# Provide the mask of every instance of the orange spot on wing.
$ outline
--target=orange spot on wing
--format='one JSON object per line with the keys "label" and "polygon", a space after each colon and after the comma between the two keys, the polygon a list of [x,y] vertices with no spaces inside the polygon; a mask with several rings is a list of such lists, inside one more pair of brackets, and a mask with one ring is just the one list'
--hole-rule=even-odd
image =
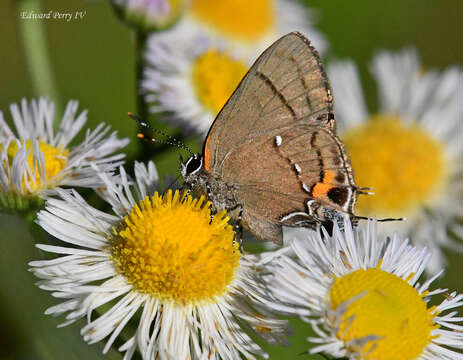
{"label": "orange spot on wing", "polygon": [[137,137],[141,139],[145,137],[144,134],[140,133],[137,133]]}
{"label": "orange spot on wing", "polygon": [[318,198],[323,196],[327,194],[334,186],[332,182],[336,174],[332,171],[324,171],[323,182],[320,182],[315,185],[312,191],[312,195],[314,198]]}
{"label": "orange spot on wing", "polygon": [[323,183],[326,184],[331,184],[335,176],[335,173],[332,171],[326,170],[328,171],[324,171]]}
{"label": "orange spot on wing", "polygon": [[314,187],[312,191],[312,195],[314,198],[318,198],[323,196],[327,194],[329,190],[333,188],[334,186],[330,184],[321,183],[317,183]]}

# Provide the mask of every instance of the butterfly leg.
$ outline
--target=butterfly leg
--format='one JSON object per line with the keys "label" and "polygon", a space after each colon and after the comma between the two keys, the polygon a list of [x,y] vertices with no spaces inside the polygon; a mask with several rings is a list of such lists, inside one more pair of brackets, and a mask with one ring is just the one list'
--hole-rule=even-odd
{"label": "butterfly leg", "polygon": [[243,234],[242,217],[243,209],[241,205],[239,205],[239,211],[235,225],[235,234],[233,246],[235,245],[236,239],[237,237],[238,239],[239,245],[239,249],[242,254],[243,250]]}
{"label": "butterfly leg", "polygon": [[318,221],[327,231],[330,236],[332,235],[334,224],[337,224],[338,228],[342,231],[344,230],[344,219],[347,214],[325,206],[319,203],[314,200],[307,201],[308,214]]}
{"label": "butterfly leg", "polygon": [[193,190],[197,183],[196,179],[195,181],[189,182],[191,183],[184,182],[182,186],[181,185],[181,190],[186,193],[186,196],[191,195],[193,192]]}
{"label": "butterfly leg", "polygon": [[[332,229],[335,223],[336,224],[337,224],[339,230],[344,231],[344,219],[349,215],[332,209],[326,208],[325,207],[324,212],[325,220],[323,224],[328,231],[329,234],[332,235]],[[356,224],[353,224],[355,228]]]}
{"label": "butterfly leg", "polygon": [[213,195],[211,190],[211,186],[207,181],[206,183],[206,192],[207,198],[212,200]]}
{"label": "butterfly leg", "polygon": [[227,209],[227,212],[238,211],[238,213],[234,222],[234,234],[233,245],[234,247],[237,241],[239,244],[239,249],[242,253],[243,235],[242,216],[243,212],[243,208],[241,204],[237,204],[237,205]]}
{"label": "butterfly leg", "polygon": [[[206,183],[206,191],[207,199],[213,203],[213,194],[211,189],[211,185],[207,182]],[[210,223],[212,223],[212,220],[215,213],[214,211],[211,211],[210,218]]]}

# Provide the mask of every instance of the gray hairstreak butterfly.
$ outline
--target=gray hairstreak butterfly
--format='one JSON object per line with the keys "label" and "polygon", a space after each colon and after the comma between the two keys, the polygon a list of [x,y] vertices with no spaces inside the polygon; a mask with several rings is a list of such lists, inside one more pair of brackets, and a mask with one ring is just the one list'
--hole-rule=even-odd
{"label": "gray hairstreak butterfly", "polygon": [[[197,195],[206,194],[216,211],[226,209],[233,218],[258,238],[282,243],[282,226],[315,228],[319,225],[330,225],[334,221],[341,222],[342,215],[346,214],[355,220],[354,207],[358,194],[366,192],[355,184],[349,159],[342,143],[336,135],[336,125],[331,88],[318,54],[308,39],[299,33],[295,32],[284,36],[271,45],[255,62],[213,122],[203,146],[203,154],[193,154],[184,162],[181,158],[181,174],[187,187]],[[142,126],[149,126],[132,115]]]}

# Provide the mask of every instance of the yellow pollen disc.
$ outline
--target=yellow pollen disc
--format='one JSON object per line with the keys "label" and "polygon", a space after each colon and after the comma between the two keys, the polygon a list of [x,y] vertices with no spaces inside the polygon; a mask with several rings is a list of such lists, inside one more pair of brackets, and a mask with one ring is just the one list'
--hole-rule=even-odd
{"label": "yellow pollen disc", "polygon": [[330,291],[331,310],[335,310],[343,303],[361,294],[365,295],[349,304],[346,311],[342,316],[337,337],[345,342],[373,335],[381,338],[367,343],[363,349],[348,349],[353,352],[362,351],[362,360],[411,360],[417,358],[432,339],[431,330],[438,327],[433,322],[433,318],[436,314],[430,314],[436,309],[427,307],[421,295],[405,280],[378,268],[365,270],[361,269],[340,278],[335,279]]}
{"label": "yellow pollen disc", "polygon": [[360,186],[372,187],[374,194],[369,196],[364,195],[359,197],[356,206],[356,211],[359,215],[368,216],[376,215],[383,216],[410,216],[413,210],[431,203],[434,196],[444,184],[446,176],[446,163],[443,145],[417,125],[408,125],[393,116],[377,116],[358,127],[347,131],[343,136],[343,140],[351,160],[356,182]]}
{"label": "yellow pollen disc", "polygon": [[[40,140],[38,141],[39,147],[44,156],[45,170],[45,176],[43,184],[42,182],[40,172],[40,168],[38,164],[34,164],[33,155],[33,140],[30,139],[25,141],[26,148],[29,153],[27,160],[30,169],[31,169],[33,178],[28,177],[27,183],[32,191],[53,187],[54,187],[56,182],[59,178],[53,179],[56,181],[50,182],[48,180],[58,175],[66,167],[67,161],[68,151],[66,148],[64,151]],[[18,144],[13,140],[9,145],[7,151],[8,161],[11,167],[14,159],[18,152]],[[25,192],[27,189],[24,179],[22,185]],[[0,144],[0,151],[3,151],[3,146]],[[22,144],[24,140],[20,140]]]}
{"label": "yellow pollen disc", "polygon": [[216,114],[219,112],[233,92],[247,71],[247,67],[239,61],[235,60],[228,55],[215,49],[210,49],[195,59],[192,69],[192,79],[196,94],[204,107]]}
{"label": "yellow pollen disc", "polygon": [[205,201],[204,197],[197,199],[170,190],[162,197],[156,192],[153,197],[147,197],[132,208],[131,212],[123,219],[120,230],[116,232],[112,248],[112,258],[118,271],[140,292],[150,294],[163,301],[171,301],[179,305],[192,304],[200,302],[214,302],[217,296],[225,294],[228,286],[233,280],[241,255],[237,244],[233,244],[234,233],[225,212],[218,213],[211,220],[210,203]]}
{"label": "yellow pollen disc", "polygon": [[185,7],[186,0],[170,0],[168,1],[170,8],[170,18],[175,18],[179,16],[183,11],[183,10]]}
{"label": "yellow pollen disc", "polygon": [[202,0],[192,0],[191,9],[192,15],[217,31],[227,36],[238,38],[239,40],[251,42],[256,40],[267,33],[274,27],[275,21],[275,7],[274,0],[222,0],[218,1]]}

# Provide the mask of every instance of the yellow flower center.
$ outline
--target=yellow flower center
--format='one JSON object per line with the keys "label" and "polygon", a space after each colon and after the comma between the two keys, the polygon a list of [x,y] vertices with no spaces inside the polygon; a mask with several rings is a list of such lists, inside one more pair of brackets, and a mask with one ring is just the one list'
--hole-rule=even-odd
{"label": "yellow flower center", "polygon": [[[34,164],[33,153],[33,140],[29,139],[25,141],[26,150],[30,153],[28,154],[27,161],[32,173],[32,177],[27,176],[27,184],[32,192],[33,191],[54,187],[59,178],[55,178],[66,167],[67,161],[68,151],[67,149],[57,148],[47,143],[40,140],[38,141],[39,147],[44,156],[45,178],[41,179],[39,163]],[[16,141],[11,141],[7,150],[8,163],[12,166],[13,160],[16,156],[19,149]],[[26,191],[27,189],[25,180],[23,179],[22,184],[23,190]],[[3,146],[0,144],[0,151],[3,151]],[[47,181],[55,177],[53,182]],[[21,144],[24,142],[21,139]]]}
{"label": "yellow flower center", "polygon": [[364,295],[347,305],[347,311],[342,315],[337,337],[345,342],[369,336],[376,335],[379,339],[367,343],[363,349],[355,348],[348,349],[353,352],[361,351],[363,360],[409,360],[416,359],[432,339],[431,330],[439,327],[433,323],[435,307],[428,308],[423,298],[424,294],[419,294],[407,281],[378,268],[361,269],[340,278],[335,279],[330,291],[331,308],[335,310],[342,304],[359,295]]}
{"label": "yellow flower center", "polygon": [[170,15],[171,13],[173,17],[178,17],[182,12],[185,7],[187,0],[170,0],[168,1],[170,8]]}
{"label": "yellow flower center", "polygon": [[417,124],[409,125],[392,116],[377,116],[359,127],[349,130],[342,136],[352,162],[356,183],[362,186],[373,187],[374,196],[360,196],[355,210],[361,215],[368,216],[376,215],[383,216],[409,216],[416,209],[430,203],[437,191],[444,183],[446,172],[446,163],[443,145],[422,129]]}
{"label": "yellow flower center", "polygon": [[215,114],[219,112],[238,85],[240,81],[246,73],[247,69],[246,65],[215,49],[210,49],[197,58],[193,63],[192,74],[192,79],[195,90],[200,102],[208,109]]}
{"label": "yellow flower center", "polygon": [[269,31],[274,26],[275,20],[275,7],[274,0],[222,0],[218,1],[202,0],[192,0],[191,9],[192,15],[212,28],[226,36],[238,38],[239,40],[251,42],[256,40]]}
{"label": "yellow flower center", "polygon": [[134,207],[124,219],[115,237],[112,248],[112,258],[117,268],[138,291],[152,295],[159,299],[182,305],[206,301],[213,302],[217,297],[226,293],[227,287],[232,281],[241,256],[237,244],[233,244],[234,233],[225,212],[218,213],[211,219],[210,203],[205,201],[204,197],[197,199],[169,190],[163,197],[156,192],[153,197],[147,197]]}

